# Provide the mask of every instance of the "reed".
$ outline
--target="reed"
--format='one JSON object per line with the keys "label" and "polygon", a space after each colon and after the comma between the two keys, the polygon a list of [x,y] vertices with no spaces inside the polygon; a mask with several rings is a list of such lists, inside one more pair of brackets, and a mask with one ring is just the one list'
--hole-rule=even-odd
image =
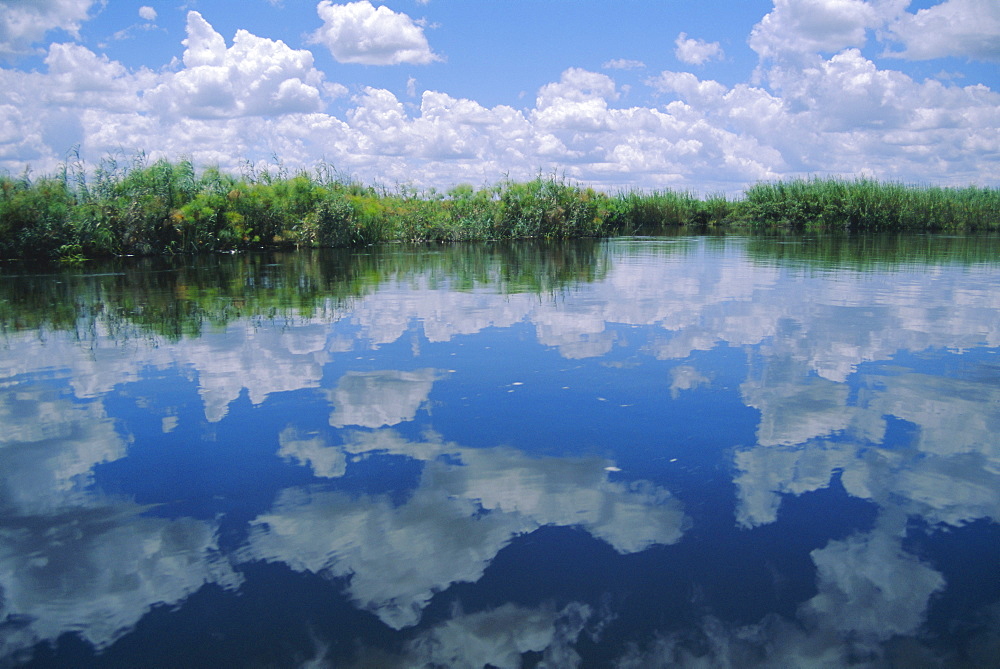
{"label": "reed", "polygon": [[971,231],[1000,229],[1000,190],[972,186],[960,189],[908,186],[897,183],[884,183],[869,179],[846,180],[818,179],[757,184],[746,191],[745,198],[737,205],[737,218],[744,226],[769,228],[780,227],[798,230],[895,231]]}
{"label": "reed", "polygon": [[818,179],[763,183],[750,187],[743,198],[731,200],[719,194],[703,198],[686,191],[628,191],[610,195],[568,181],[564,176],[540,174],[524,183],[505,178],[493,186],[458,185],[444,193],[401,186],[393,189],[362,184],[321,163],[313,172],[289,173],[285,168],[259,169],[246,162],[239,176],[211,168],[198,172],[190,162],[149,161],[143,153],[130,157],[108,156],[89,173],[79,158],[54,177],[0,176],[0,258],[56,258],[65,260],[122,255],[150,255],[290,247],[351,247],[394,241],[456,241],[522,239],[557,239],[662,232],[672,227],[699,230],[983,231],[1000,229],[1000,189],[973,187],[959,189],[908,186],[871,180]]}

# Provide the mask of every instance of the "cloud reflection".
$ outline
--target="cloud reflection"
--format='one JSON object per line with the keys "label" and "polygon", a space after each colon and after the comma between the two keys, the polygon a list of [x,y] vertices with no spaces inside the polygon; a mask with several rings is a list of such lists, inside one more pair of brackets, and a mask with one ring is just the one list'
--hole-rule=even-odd
{"label": "cloud reflection", "polygon": [[102,404],[96,401],[75,402],[70,393],[49,384],[39,383],[10,384],[0,390],[0,465],[0,511],[21,514],[37,514],[60,508],[83,498],[82,490],[89,480],[92,469],[96,464],[119,459],[125,455],[127,443],[116,431]]}
{"label": "cloud reflection", "polygon": [[[740,524],[747,527],[775,521],[781,494],[799,494],[825,487],[837,471],[848,494],[874,501],[884,508],[901,509],[924,518],[929,522],[956,525],[980,518],[1000,518],[1000,449],[994,436],[1000,423],[1000,388],[995,381],[993,366],[966,368],[962,378],[935,376],[893,368],[865,373],[865,388],[854,402],[848,402],[846,385],[833,386],[831,391],[842,396],[841,404],[823,396],[819,402],[813,389],[831,384],[815,377],[793,377],[779,389],[787,404],[762,399],[769,392],[761,386],[754,386],[755,400],[763,406],[759,445],[735,451],[739,505],[737,513]],[[910,425],[910,436],[887,448],[884,443],[889,418]]]}
{"label": "cloud reflection", "polygon": [[552,607],[533,609],[507,604],[496,609],[470,614],[460,614],[420,635],[408,643],[400,666],[495,667],[521,667],[524,653],[541,653],[543,666],[572,668],[580,665],[580,657],[572,647],[593,611],[586,605],[574,602],[557,611]]}
{"label": "cloud reflection", "polygon": [[74,632],[100,650],[126,633],[155,605],[178,603],[208,582],[234,588],[241,580],[218,551],[215,524],[187,518],[173,520],[141,516],[142,508],[124,503],[101,506],[95,504],[42,515],[6,516],[0,529],[0,616],[14,622],[0,627],[0,639],[4,656],[26,650],[39,641],[54,641],[63,633]]}
{"label": "cloud reflection", "polygon": [[390,430],[354,433],[346,447],[351,453],[386,452],[406,455],[427,461],[419,486],[405,503],[396,506],[385,496],[353,496],[314,488],[286,490],[272,510],[256,518],[244,558],[284,562],[296,570],[350,577],[347,588],[354,601],[395,629],[415,625],[434,594],[455,582],[476,582],[499,551],[516,536],[546,525],[578,525],[623,553],[678,541],[689,522],[677,501],[664,490],[644,482],[629,484],[609,480],[606,461],[599,458],[533,458],[509,448],[469,449],[432,438],[425,442],[409,442]]}
{"label": "cloud reflection", "polygon": [[421,369],[412,371],[385,370],[369,372],[347,372],[339,381],[337,387],[328,392],[328,397],[334,408],[329,421],[331,426],[341,428],[349,425],[374,428],[393,425],[414,419],[418,409],[429,397],[434,381],[441,377],[442,373],[433,369]]}
{"label": "cloud reflection", "polygon": [[328,446],[325,439],[318,434],[300,435],[294,426],[289,425],[279,435],[279,456],[309,466],[317,477],[332,478],[343,476],[346,472],[347,463],[345,455],[342,450]]}
{"label": "cloud reflection", "polygon": [[873,531],[833,541],[809,554],[816,567],[817,594],[799,606],[794,621],[771,613],[755,624],[736,625],[707,614],[695,628],[660,632],[655,640],[642,648],[636,644],[614,664],[618,668],[661,667],[781,667],[846,666],[882,667],[903,666],[942,666],[941,659],[915,639],[908,645],[893,642],[914,635],[924,622],[931,596],[945,587],[942,575],[902,548],[902,532],[905,528],[905,516],[884,515]]}

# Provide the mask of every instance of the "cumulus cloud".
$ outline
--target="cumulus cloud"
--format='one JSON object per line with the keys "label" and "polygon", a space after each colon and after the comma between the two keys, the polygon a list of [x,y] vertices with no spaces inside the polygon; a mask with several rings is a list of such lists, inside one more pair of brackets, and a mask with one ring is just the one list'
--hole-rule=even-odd
{"label": "cumulus cloud", "polygon": [[67,43],[51,44],[44,62],[48,68],[48,77],[41,81],[51,102],[74,107],[99,107],[111,109],[113,104],[121,111],[138,109],[138,97],[135,89],[140,82],[119,63],[103,55],[99,56],[83,46]]}
{"label": "cumulus cloud", "polygon": [[752,30],[749,41],[750,46],[763,58],[771,59],[803,54],[826,53],[835,53],[845,48],[863,46],[867,40],[867,31],[881,25],[886,15],[907,4],[906,0],[877,0],[873,3],[862,0],[774,0],[774,9],[763,18]]}
{"label": "cumulus cloud", "polygon": [[[752,83],[724,84],[679,70],[647,76],[648,91],[618,84],[609,74],[644,67],[642,62],[618,58],[605,62],[601,73],[572,67],[537,90],[534,104],[520,110],[506,105],[491,107],[449,93],[406,85],[406,95],[419,96],[419,105],[403,104],[395,92],[373,87],[358,89],[342,114],[327,114],[326,102],[347,93],[345,86],[326,81],[309,52],[239,30],[230,44],[197,12],[189,13],[183,58],[169,69],[135,71],[79,45],[49,45],[49,73],[0,69],[0,167],[17,172],[30,160],[35,171],[52,171],[72,145],[91,157],[120,149],[142,149],[154,157],[189,155],[197,162],[235,170],[243,159],[262,160],[278,154],[287,166],[308,168],[323,158],[363,179],[447,188],[459,182],[530,178],[539,169],[553,169],[597,187],[675,187],[734,193],[753,181],[814,174],[869,175],[879,179],[955,184],[1000,182],[1000,169],[993,158],[1000,147],[1000,95],[984,85],[958,86],[918,80],[866,58],[859,48],[877,39],[904,58],[959,56],[989,60],[996,55],[996,4],[980,0],[951,0],[911,14],[903,0],[779,0],[754,28],[749,41],[761,58]],[[324,23],[309,39],[329,46],[340,61],[369,64],[424,63],[435,60],[419,20],[364,1],[338,5],[326,0],[316,7]],[[49,0],[23,10],[31,15],[18,26],[79,25],[91,3]],[[723,56],[720,46],[680,34],[675,43],[679,60],[692,64]],[[653,103],[621,108],[623,92],[631,102],[651,93]],[[0,4],[9,17],[20,4]]]}
{"label": "cumulus cloud", "polygon": [[710,60],[721,60],[724,56],[724,52],[718,42],[709,43],[698,39],[688,38],[686,33],[681,32],[675,40],[675,55],[681,62],[694,65],[701,65]]}
{"label": "cumulus cloud", "polygon": [[8,0],[0,3],[0,55],[13,55],[26,53],[29,49],[30,45],[42,39],[48,31],[62,30],[77,38],[81,24],[89,18],[88,13],[96,0],[36,0],[25,2]]}
{"label": "cumulus cloud", "polygon": [[141,6],[138,11],[140,17],[148,21],[154,21],[157,17],[157,13],[155,9],[149,6]]}
{"label": "cumulus cloud", "polygon": [[322,84],[323,75],[313,67],[313,56],[308,50],[293,50],[282,42],[258,37],[244,30],[237,31],[231,47],[227,47],[224,39],[198,12],[190,11],[187,18],[187,35],[183,57],[184,69],[165,77],[165,81],[146,93],[150,105],[160,113],[185,118],[218,118],[260,115],[278,115],[319,111],[322,106],[319,88]]}
{"label": "cumulus cloud", "polygon": [[947,0],[912,13],[906,11],[910,3],[904,0],[775,0],[774,9],[755,26],[749,40],[750,45],[764,59],[795,59],[821,53],[833,54],[850,47],[862,47],[872,38],[888,43],[897,42],[903,47],[901,51],[886,50],[884,55],[919,60],[952,56],[988,61],[1000,61],[1000,6],[990,0]]}
{"label": "cumulus cloud", "polygon": [[206,419],[215,423],[227,415],[229,405],[245,388],[253,404],[261,404],[272,393],[319,386],[323,364],[327,359],[325,351],[326,334],[323,324],[303,323],[292,335],[272,328],[258,328],[246,322],[235,322],[216,336],[206,336],[193,341],[173,354],[182,356],[184,363],[199,370],[199,394],[204,402]]}
{"label": "cumulus cloud", "polygon": [[317,12],[325,24],[310,35],[310,43],[325,45],[339,62],[368,65],[427,64],[442,59],[431,50],[421,25],[405,14],[395,12],[384,6],[375,7],[367,0],[345,4],[335,4],[330,0],[322,0],[317,6]]}
{"label": "cumulus cloud", "polygon": [[710,383],[710,379],[699,372],[692,365],[681,365],[671,369],[671,381],[670,390],[672,398],[677,399],[682,391],[692,390]]}
{"label": "cumulus cloud", "polygon": [[914,14],[903,12],[887,27],[891,36],[902,43],[905,49],[901,52],[887,54],[909,59],[919,60],[953,56],[995,62],[1000,61],[1000,4],[991,0],[947,0],[934,6],[919,10]]}
{"label": "cumulus cloud", "polygon": [[[577,68],[570,68],[561,74],[560,81],[544,85],[539,89],[532,120],[544,130],[564,131],[568,133],[601,131],[609,128],[608,101],[617,99],[618,93],[615,81],[606,75]],[[558,140],[559,144],[555,151],[563,153],[572,161],[572,156],[584,155]]]}

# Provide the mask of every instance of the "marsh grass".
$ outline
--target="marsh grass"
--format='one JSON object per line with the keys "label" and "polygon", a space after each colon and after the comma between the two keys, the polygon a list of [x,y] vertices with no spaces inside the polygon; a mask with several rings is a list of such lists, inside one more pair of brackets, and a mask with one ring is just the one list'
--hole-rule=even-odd
{"label": "marsh grass", "polygon": [[660,190],[648,192],[632,191],[617,194],[615,200],[614,211],[620,231],[645,232],[654,232],[665,228],[685,226],[706,227],[722,225],[730,220],[734,212],[732,203],[723,196],[712,196],[706,199],[701,199],[687,191]]}
{"label": "marsh grass", "polygon": [[831,179],[814,179],[758,184],[747,190],[744,199],[738,204],[738,220],[747,226],[770,228],[778,227],[799,230],[894,231],[975,231],[1000,229],[1000,190],[975,187],[956,189],[936,187],[914,187],[896,183],[884,183],[868,179],[847,180]]}
{"label": "marsh grass", "polygon": [[505,179],[491,186],[458,185],[444,193],[361,184],[323,163],[311,172],[290,173],[283,167],[260,169],[247,161],[236,176],[211,167],[198,173],[190,161],[149,161],[143,153],[132,156],[107,156],[90,172],[78,157],[64,166],[56,177],[0,176],[0,258],[58,258],[71,261],[104,256],[149,255],[291,247],[353,247],[393,241],[436,242],[519,239],[557,239],[661,232],[670,228],[723,229],[980,231],[1000,229],[1000,193],[997,189],[918,187],[864,180],[817,179],[757,184],[746,191],[745,198],[732,200],[718,194],[703,199],[687,191],[628,191],[610,195],[577,185],[560,176],[540,174],[524,183]]}

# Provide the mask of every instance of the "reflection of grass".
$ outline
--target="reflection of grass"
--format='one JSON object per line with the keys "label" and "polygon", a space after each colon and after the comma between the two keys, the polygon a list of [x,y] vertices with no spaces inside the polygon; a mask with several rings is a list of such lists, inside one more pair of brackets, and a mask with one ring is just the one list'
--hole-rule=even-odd
{"label": "reflection of grass", "polygon": [[97,331],[104,331],[119,339],[141,338],[151,333],[174,340],[243,319],[335,319],[352,301],[377,289],[382,283],[425,277],[432,283],[447,281],[453,289],[470,290],[485,286],[502,293],[549,293],[565,286],[600,279],[606,271],[607,260],[594,240],[574,240],[559,242],[532,241],[514,244],[386,245],[369,249],[364,253],[335,249],[237,254],[208,254],[195,257],[156,257],[94,261],[84,267],[74,264],[56,264],[49,274],[12,273],[0,276],[0,334],[29,330],[70,330],[86,341]]}
{"label": "reflection of grass", "polygon": [[130,254],[148,255],[276,247],[354,247],[390,241],[447,241],[592,237],[662,231],[671,227],[860,230],[992,230],[1000,228],[1000,190],[921,188],[870,181],[815,180],[760,184],[749,189],[744,199],[730,200],[718,195],[702,199],[683,191],[632,191],[609,195],[573,184],[558,176],[539,176],[524,183],[507,180],[480,190],[464,183],[443,193],[365,186],[322,165],[314,173],[256,170],[249,164],[239,178],[210,168],[198,174],[189,161],[151,163],[141,154],[130,159],[106,158],[89,174],[78,162],[64,169],[58,178],[0,177],[0,258],[36,257],[73,259]]}
{"label": "reflection of grass", "polygon": [[746,238],[747,254],[757,262],[791,264],[815,268],[866,270],[896,269],[901,267],[924,268],[929,266],[950,265],[993,264],[1000,263],[1000,235],[994,232],[970,234],[922,234],[903,232],[856,233],[842,232],[815,234],[808,232],[784,232],[773,234],[758,234]]}

